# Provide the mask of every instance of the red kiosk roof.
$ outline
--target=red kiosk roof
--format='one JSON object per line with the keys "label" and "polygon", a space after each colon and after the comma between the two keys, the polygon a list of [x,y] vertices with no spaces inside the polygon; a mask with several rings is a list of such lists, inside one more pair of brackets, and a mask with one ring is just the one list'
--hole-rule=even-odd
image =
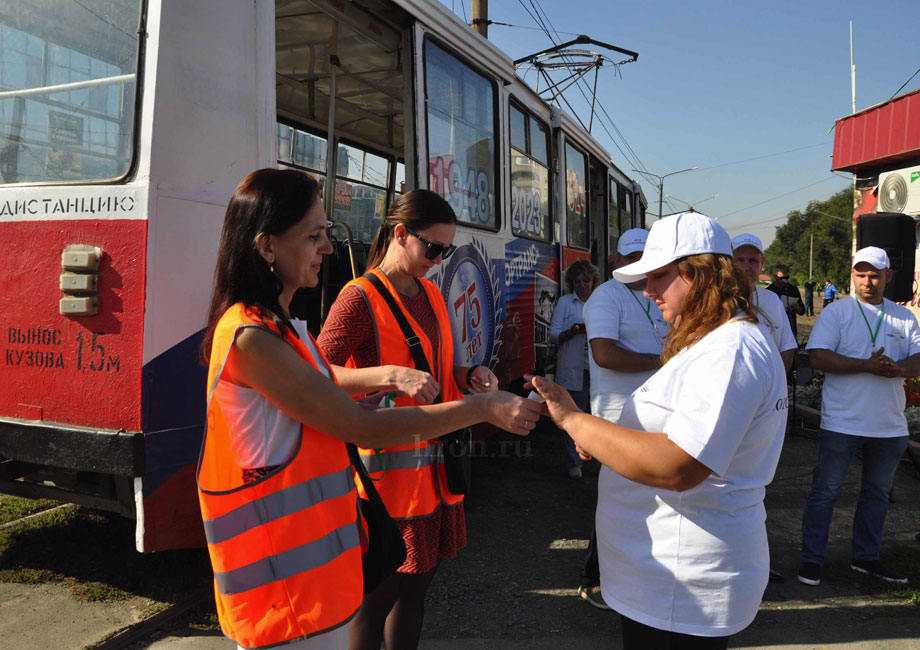
{"label": "red kiosk roof", "polygon": [[832,170],[849,172],[886,165],[903,160],[920,159],[920,89],[892,99],[854,114],[836,120]]}

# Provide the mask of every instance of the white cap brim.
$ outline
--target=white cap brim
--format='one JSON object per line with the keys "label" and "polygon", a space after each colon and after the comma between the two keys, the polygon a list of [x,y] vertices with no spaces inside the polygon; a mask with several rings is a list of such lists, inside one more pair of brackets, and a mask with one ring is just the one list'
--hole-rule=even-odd
{"label": "white cap brim", "polygon": [[646,278],[648,273],[663,267],[679,258],[675,257],[670,259],[662,258],[655,259],[654,256],[644,256],[641,259],[633,263],[622,267],[613,271],[613,277],[617,280],[626,284],[638,281]]}

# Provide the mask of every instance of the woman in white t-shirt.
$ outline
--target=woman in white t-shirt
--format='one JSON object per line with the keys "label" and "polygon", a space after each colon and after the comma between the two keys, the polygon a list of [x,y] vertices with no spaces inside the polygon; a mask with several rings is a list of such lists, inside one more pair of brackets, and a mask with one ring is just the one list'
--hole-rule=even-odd
{"label": "woman in white t-shirt", "polygon": [[699,213],[683,213],[654,223],[642,259],[613,273],[618,280],[628,283],[647,276],[646,296],[653,298],[672,327],[663,347],[664,366],[628,398],[618,425],[580,412],[562,387],[540,377],[532,379],[556,424],[572,436],[583,453],[602,461],[596,520],[604,601],[623,616],[624,648],[726,648],[729,636],[745,628],[755,617],[768,577],[769,562],[763,498],[765,485],[772,480],[781,449],[787,403],[785,376],[779,353],[757,325],[749,284],[732,259],[731,241],[722,227]]}

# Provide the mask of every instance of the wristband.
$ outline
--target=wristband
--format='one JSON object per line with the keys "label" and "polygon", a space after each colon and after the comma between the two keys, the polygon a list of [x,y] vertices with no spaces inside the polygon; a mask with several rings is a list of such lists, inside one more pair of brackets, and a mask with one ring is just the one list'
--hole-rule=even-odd
{"label": "wristband", "polygon": [[473,371],[478,367],[478,365],[469,368],[466,374],[466,380],[468,389],[471,385],[471,380]]}

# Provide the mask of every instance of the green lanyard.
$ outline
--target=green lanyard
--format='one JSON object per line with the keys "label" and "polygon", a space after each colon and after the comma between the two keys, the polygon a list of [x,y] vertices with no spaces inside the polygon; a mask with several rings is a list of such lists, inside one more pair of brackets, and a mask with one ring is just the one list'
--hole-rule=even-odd
{"label": "green lanyard", "polygon": [[759,294],[757,290],[757,287],[755,286],[753,291],[755,300],[756,306],[759,310]]}
{"label": "green lanyard", "polygon": [[881,308],[878,317],[874,333],[871,326],[869,324],[868,320],[859,300],[854,297],[865,322],[871,338],[873,352],[876,348],[876,342],[884,316],[884,298],[881,304]]}
{"label": "green lanyard", "polygon": [[[644,308],[644,312],[648,320],[651,325],[657,336],[657,325],[652,318],[651,320],[650,314],[651,300],[648,298],[646,304]],[[627,288],[628,291],[640,306],[640,309],[643,309],[642,303],[633,291]]]}

